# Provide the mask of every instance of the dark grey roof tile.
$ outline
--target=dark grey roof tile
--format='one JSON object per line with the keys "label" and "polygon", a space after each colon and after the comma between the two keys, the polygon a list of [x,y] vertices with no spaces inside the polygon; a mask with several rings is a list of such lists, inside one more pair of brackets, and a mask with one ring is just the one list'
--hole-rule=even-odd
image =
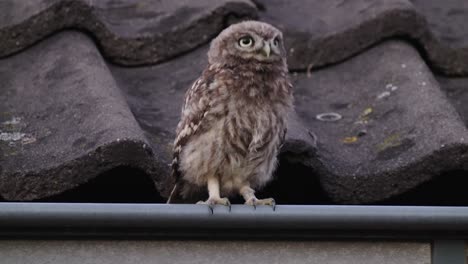
{"label": "dark grey roof tile", "polygon": [[[74,187],[94,177],[100,172],[123,165],[142,168],[151,176],[159,189],[166,195],[172,142],[184,92],[198,76],[206,63],[207,46],[165,63],[149,67],[127,68],[104,64],[92,42],[85,36],[75,33],[62,33],[16,56],[2,61],[2,80],[8,87],[1,100],[7,102],[2,108],[3,153],[2,194],[6,199],[22,200],[46,197]],[[324,191],[337,203],[367,203],[379,201],[405,192],[439,175],[442,171],[460,169],[466,158],[464,138],[468,138],[465,127],[414,48],[403,42],[387,42],[343,63],[308,74],[292,74],[295,86],[297,115],[291,120],[281,164],[291,170],[280,170],[269,191],[277,189],[276,182],[285,182],[293,189],[292,183],[285,180],[299,173],[296,184],[317,184],[305,176],[309,167],[310,178],[317,174]],[[342,119],[335,121],[319,121],[316,115],[333,113]],[[284,194],[284,199],[298,203],[298,199]]]}
{"label": "dark grey roof tile", "polygon": [[116,63],[127,65],[140,65],[160,62],[191,50],[207,42],[232,21],[242,19],[256,17],[256,8],[249,0],[213,0],[179,1],[166,0],[158,1],[148,0],[136,2],[132,0],[115,1],[111,0],[90,1],[82,0],[47,0],[27,1],[5,0],[0,2],[1,13],[0,22],[0,58],[18,52],[50,34],[69,28],[84,30],[92,34],[99,43],[105,56]]}
{"label": "dark grey roof tile", "polygon": [[466,29],[466,24],[468,20],[468,2],[461,0],[447,0],[442,2],[438,0],[410,0],[420,13],[424,14],[427,20],[431,30],[438,39],[446,45],[455,48],[467,49],[468,45],[468,32]]}
{"label": "dark grey roof tile", "polygon": [[468,21],[468,2],[463,0],[450,0],[441,2],[436,0],[411,0],[418,12],[424,15],[428,23],[433,40],[422,43],[426,51],[426,55],[431,63],[433,69],[447,75],[468,75],[468,32],[465,27]]}
{"label": "dark grey roof tile", "polygon": [[66,33],[58,34],[15,56],[0,62],[0,81],[2,85],[0,96],[0,160],[0,195],[9,200],[26,200],[39,198],[55,194],[76,186],[113,167],[121,165],[133,165],[153,175],[158,164],[154,162],[153,154],[142,132],[95,45],[88,37],[81,33]]}
{"label": "dark grey roof tile", "polygon": [[[129,0],[116,2],[108,0],[90,2],[86,1],[56,0],[22,1],[7,0],[0,3],[0,8],[7,11],[0,18],[0,38],[5,40],[0,45],[0,58],[19,51],[50,34],[65,28],[74,28],[86,30],[95,36],[102,48],[103,54],[116,63],[127,65],[140,65],[160,62],[191,50],[207,42],[233,19],[256,18],[257,10],[249,0],[157,1],[148,0],[137,2]],[[450,0],[442,5],[437,1],[404,0],[372,1],[359,0],[353,1],[332,0],[328,1],[310,0],[287,1],[281,0],[256,0],[257,5],[264,11],[259,14],[261,19],[272,23],[286,31],[286,41],[290,49],[290,65],[292,70],[304,70],[339,62],[389,37],[406,37],[417,41],[424,50],[433,67],[439,71],[451,75],[468,74],[468,36],[463,27],[468,15],[467,3],[462,0]]]}
{"label": "dark grey roof tile", "polygon": [[452,104],[457,110],[460,115],[466,126],[468,126],[468,77],[449,78],[449,77],[438,75],[437,78],[441,86],[446,93]]}
{"label": "dark grey roof tile", "polygon": [[[439,71],[451,75],[468,74],[468,36],[463,27],[467,20],[466,1],[462,0],[453,0],[448,4],[442,4],[438,1],[415,1],[416,6],[407,0],[370,1],[362,0],[349,1],[339,0],[332,0],[328,1],[314,0],[284,1],[280,0],[255,0],[263,11],[259,13],[260,19],[267,21],[284,30],[286,43],[290,50],[289,55],[289,64],[291,69],[302,71],[339,62],[352,56],[381,41],[391,37],[402,37],[417,41],[420,47],[424,50],[431,65]],[[458,45],[447,42],[448,36],[456,37]],[[438,13],[437,6],[443,6],[442,10],[447,11],[442,14]],[[447,24],[454,25],[449,27],[454,34],[446,31]],[[428,8],[425,3],[430,2]],[[426,15],[429,20],[427,24]]]}
{"label": "dark grey roof tile", "polygon": [[[405,42],[390,41],[379,45],[366,52],[340,64],[315,72],[309,77],[301,74],[295,77],[296,110],[307,128],[316,133],[318,142],[318,162],[313,161],[320,174],[322,185],[335,201],[343,203],[367,203],[379,201],[404,192],[432,179],[445,171],[463,168],[468,159],[467,148],[468,133],[463,123],[416,50]],[[322,113],[337,113],[343,118],[333,122],[319,121],[316,116]]]}
{"label": "dark grey roof tile", "polygon": [[[138,200],[161,201],[162,197],[150,194],[156,186],[164,197],[171,186],[168,180],[172,143],[184,92],[201,73],[206,63],[207,41],[233,20],[256,16],[257,8],[248,0],[158,1],[107,1],[64,0],[14,1],[0,1],[0,10],[9,10],[0,17],[0,81],[0,195],[7,200],[54,199],[58,197],[79,201],[79,190],[99,196],[100,186],[115,177],[121,185],[130,184],[126,175],[134,175],[135,189],[145,189],[145,194],[131,196]],[[261,19],[274,23],[285,31],[286,41],[292,50],[289,60],[295,85],[296,111],[292,118],[275,180],[259,193],[263,196],[272,195],[282,203],[374,203],[418,193],[417,189],[438,183],[447,171],[459,172],[467,169],[467,131],[468,109],[465,105],[467,78],[450,78],[438,76],[437,80],[417,51],[417,46],[433,69],[448,74],[468,74],[466,47],[468,40],[462,23],[467,20],[464,0],[452,0],[442,5],[436,1],[397,0],[383,1],[301,0],[295,1],[255,0]],[[56,33],[66,27],[84,30],[95,36],[93,40],[78,32]],[[135,65],[166,61],[160,64],[136,68],[117,66],[111,63]],[[417,42],[385,41],[391,37],[403,37]],[[310,72],[314,68],[334,63],[338,64]],[[47,40],[31,45],[51,34]],[[110,59],[106,64],[102,56]]]}

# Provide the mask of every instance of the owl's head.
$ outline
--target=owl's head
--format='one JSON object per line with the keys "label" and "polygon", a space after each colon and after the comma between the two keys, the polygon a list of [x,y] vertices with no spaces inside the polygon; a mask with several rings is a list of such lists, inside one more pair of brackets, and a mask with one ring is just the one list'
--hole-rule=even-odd
{"label": "owl's head", "polygon": [[285,59],[286,55],[283,43],[283,37],[281,31],[266,23],[255,21],[245,21],[240,23],[232,25],[225,29],[212,41],[208,56],[210,64],[217,63],[225,63],[233,65],[241,63],[257,62],[269,64],[281,63],[285,63]]}

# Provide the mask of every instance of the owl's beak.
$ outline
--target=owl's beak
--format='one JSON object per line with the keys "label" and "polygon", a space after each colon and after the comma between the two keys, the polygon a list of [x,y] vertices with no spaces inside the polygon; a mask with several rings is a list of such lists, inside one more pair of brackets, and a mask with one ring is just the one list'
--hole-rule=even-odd
{"label": "owl's beak", "polygon": [[264,44],[262,48],[261,53],[267,58],[269,58],[271,50],[270,45],[268,42],[264,41]]}

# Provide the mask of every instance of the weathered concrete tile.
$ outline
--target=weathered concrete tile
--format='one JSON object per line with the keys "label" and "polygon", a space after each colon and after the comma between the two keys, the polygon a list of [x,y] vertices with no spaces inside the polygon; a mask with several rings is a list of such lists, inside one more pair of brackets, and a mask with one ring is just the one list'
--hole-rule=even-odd
{"label": "weathered concrete tile", "polygon": [[442,88],[446,92],[447,96],[452,104],[457,110],[466,125],[468,126],[468,79],[467,77],[451,78],[441,75],[437,75],[437,80]]}
{"label": "weathered concrete tile", "polygon": [[109,169],[121,165],[130,165],[140,168],[149,174],[153,174],[157,167],[152,151],[106,65],[92,40],[83,34],[66,32],[52,37],[20,54],[0,61],[0,81],[1,85],[0,108],[0,195],[9,200],[26,200],[35,199],[58,193],[76,186]]}
{"label": "weathered concrete tile", "polygon": [[[306,126],[317,134],[318,142],[317,156],[319,160],[315,166],[321,168],[321,181],[323,186],[333,199],[342,203],[366,203],[378,201],[404,192],[439,175],[445,171],[465,168],[468,134],[463,123],[416,50],[406,43],[391,41],[382,44],[350,60],[335,66],[314,72],[310,77],[299,75],[295,77],[296,110]],[[333,122],[320,121],[317,117],[320,113],[338,113],[343,118]]]}
{"label": "weathered concrete tile", "polygon": [[410,0],[419,12],[423,14],[427,20],[431,30],[437,37],[441,41],[446,45],[455,48],[468,49],[468,30],[465,28],[468,20],[468,2],[461,0],[447,0],[442,2],[437,0]]}
{"label": "weathered concrete tile", "polygon": [[[0,61],[0,195],[10,200],[25,200],[42,198],[74,188],[101,173],[122,165],[139,168],[152,177],[159,190],[164,192],[167,182],[173,137],[184,92],[198,76],[206,63],[206,43],[224,27],[234,20],[256,16],[257,8],[249,0],[157,1],[87,1],[55,0],[21,1],[0,1],[0,10],[9,10],[0,14],[0,56],[6,57]],[[285,31],[286,41],[290,48],[290,69],[301,71],[293,76],[296,92],[296,113],[289,125],[287,140],[281,155],[281,165],[276,179],[266,192],[280,193],[285,201],[302,202],[310,198],[309,192],[316,191],[318,183],[336,203],[370,203],[398,195],[443,175],[445,171],[464,170],[467,164],[466,127],[468,113],[465,106],[466,78],[456,79],[437,77],[448,96],[448,101],[422,58],[407,42],[384,42],[369,50],[369,46],[389,37],[404,37],[416,40],[433,68],[447,74],[468,74],[466,45],[468,41],[464,25],[467,19],[466,3],[459,0],[444,2],[411,0],[370,1],[360,0],[302,1],[256,0],[256,5],[261,10],[260,19],[273,23]],[[105,63],[95,45],[113,63],[136,65],[167,61],[150,67],[125,68]],[[79,33],[56,33],[66,27],[89,31],[95,38],[96,43]],[[342,119],[332,122],[337,115],[322,115],[328,122],[316,120],[318,114],[337,112]],[[46,40],[25,50],[46,35],[56,34]],[[341,63],[316,71],[309,70],[337,62]],[[458,117],[450,102],[455,106],[462,118]]]}
{"label": "weathered concrete tile", "polygon": [[[136,2],[130,0],[118,1],[52,0],[22,1],[6,0],[0,3],[0,10],[6,10],[0,18],[0,56],[6,56],[24,49],[46,36],[67,28],[75,28],[82,29],[92,34],[99,43],[105,56],[114,62],[126,65],[139,65],[161,62],[191,50],[207,42],[232,21],[257,18],[257,10],[252,2],[248,0],[157,1],[149,0]],[[286,32],[286,42],[290,48],[290,65],[293,70],[306,70],[342,61],[385,39],[392,37],[416,40],[425,52],[432,67],[445,74],[454,75],[468,74],[468,38],[464,26],[468,20],[466,2],[462,0],[440,1],[401,0],[375,1],[358,0],[354,1],[332,0],[328,1],[310,0],[289,1],[281,0],[255,0],[256,6],[263,10],[260,14],[260,19],[275,24]]]}
{"label": "weathered concrete tile", "polygon": [[[425,52],[430,65],[439,71],[451,75],[468,74],[468,60],[466,31],[461,30],[462,25],[465,25],[468,21],[464,7],[466,3],[462,0],[453,0],[448,4],[437,1],[413,1],[418,5],[414,6],[409,0],[372,1],[361,0],[353,1],[333,0],[329,1],[311,0],[290,1],[276,0],[256,0],[257,5],[264,10],[259,13],[260,19],[270,22],[285,31],[287,45],[290,49],[289,60],[290,68],[294,70],[305,70],[339,62],[350,57],[383,40],[393,37],[415,40]],[[444,35],[436,33],[442,31],[441,27],[446,28],[448,19],[451,25],[458,24],[456,30],[445,31]],[[439,5],[441,10],[448,10],[444,20],[436,23],[432,22],[441,17],[438,10]],[[460,45],[455,47],[445,39],[454,38],[459,40]],[[425,2],[431,2],[428,7]]]}
{"label": "weathered concrete tile", "polygon": [[231,22],[239,19],[252,18],[256,16],[255,6],[248,0],[224,0],[178,1],[166,0],[160,1],[148,0],[142,1],[124,0],[120,1],[106,0],[98,1],[76,0],[49,0],[27,1],[5,0],[0,3],[0,10],[4,10],[0,16],[0,58],[22,50],[49,35],[64,29],[80,29],[91,33],[99,44],[104,55],[115,63],[127,65],[140,65],[160,62],[191,50],[207,42]]}

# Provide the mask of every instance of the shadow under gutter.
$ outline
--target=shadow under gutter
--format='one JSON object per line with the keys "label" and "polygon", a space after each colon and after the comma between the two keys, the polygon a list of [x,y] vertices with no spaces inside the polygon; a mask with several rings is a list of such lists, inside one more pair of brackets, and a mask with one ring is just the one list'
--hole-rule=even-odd
{"label": "shadow under gutter", "polygon": [[222,206],[215,206],[213,211],[205,205],[127,204],[34,203],[0,203],[0,238],[8,239],[38,238],[42,239],[85,238],[102,238],[125,239],[132,238],[165,239],[179,239],[183,238],[198,239],[322,239],[338,238],[363,239],[468,239],[468,207],[381,206],[335,206],[279,205],[275,208],[264,206],[254,207],[242,205],[234,205],[230,208]]}

